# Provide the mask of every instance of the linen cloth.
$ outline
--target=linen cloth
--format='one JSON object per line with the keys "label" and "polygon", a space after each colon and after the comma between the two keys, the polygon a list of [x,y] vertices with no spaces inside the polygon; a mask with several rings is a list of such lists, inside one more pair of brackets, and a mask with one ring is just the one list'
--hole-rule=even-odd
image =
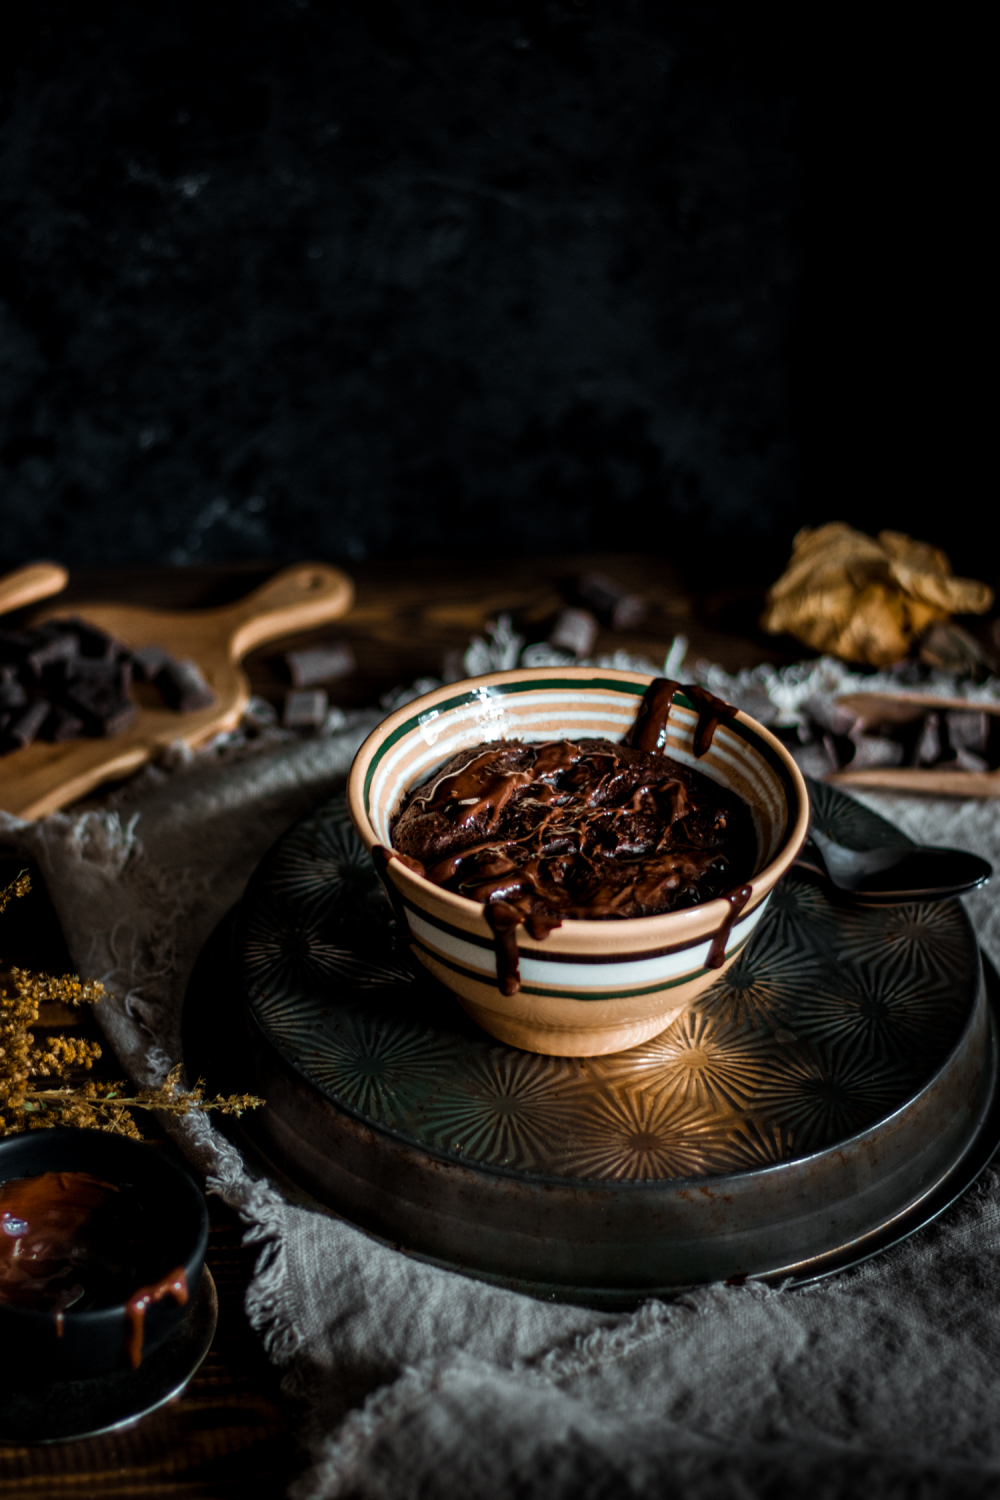
{"label": "linen cloth", "polygon": [[[707,1286],[670,1304],[651,1301],[625,1317],[537,1301],[411,1260],[258,1172],[203,1116],[164,1121],[214,1193],[238,1210],[259,1253],[246,1310],[300,1408],[309,1464],[292,1488],[294,1500],[523,1500],[609,1500],[613,1496],[725,1500],[807,1492],[817,1496],[1000,1495],[1000,1297],[1000,1177],[992,1167],[958,1205],[903,1245],[860,1267],[803,1290]],[[39,862],[80,974],[105,981],[110,995],[96,1013],[125,1070],[137,1084],[156,1083],[180,1056],[180,1009],[196,955],[267,849],[296,817],[342,787],[354,752],[380,714],[353,715],[339,732],[304,742],[270,731],[251,744],[233,737],[185,762],[147,769],[110,800],[30,824],[2,815],[0,838]],[[921,840],[960,844],[1000,863],[1000,803],[872,796],[861,799]],[[1000,913],[989,889],[967,898],[984,949],[1000,964]]]}

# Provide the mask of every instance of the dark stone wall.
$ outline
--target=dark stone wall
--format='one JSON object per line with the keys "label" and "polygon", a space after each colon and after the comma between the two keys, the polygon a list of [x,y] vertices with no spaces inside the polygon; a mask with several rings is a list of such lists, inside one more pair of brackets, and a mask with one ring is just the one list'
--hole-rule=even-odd
{"label": "dark stone wall", "polygon": [[885,198],[874,191],[872,147],[884,138],[858,73],[853,104],[832,83],[831,51],[789,31],[780,10],[704,0],[540,0],[536,3],[258,0],[78,4],[24,6],[0,54],[0,560],[52,555],[77,564],[321,555],[346,560],[490,548],[499,553],[646,548],[735,571],[779,564],[795,526],[841,515],[872,528],[909,522],[888,403],[871,380],[871,309],[887,307],[870,278],[887,242]]}

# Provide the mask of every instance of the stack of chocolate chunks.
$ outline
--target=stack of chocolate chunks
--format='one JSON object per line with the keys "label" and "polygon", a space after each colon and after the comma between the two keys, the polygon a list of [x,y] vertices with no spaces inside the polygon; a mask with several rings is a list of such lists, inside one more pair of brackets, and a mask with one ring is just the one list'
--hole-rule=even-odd
{"label": "stack of chocolate chunks", "polygon": [[0,630],[0,754],[20,749],[38,739],[57,743],[83,736],[110,737],[130,728],[139,711],[132,695],[133,680],[154,684],[168,707],[182,713],[212,705],[215,697],[195,663],[175,660],[157,645],[131,650],[98,628],[77,617],[50,621],[32,629]]}
{"label": "stack of chocolate chunks", "polygon": [[903,766],[985,773],[1000,768],[1000,716],[970,701],[968,709],[932,709],[927,705],[909,704],[901,697],[890,721],[881,720],[876,709],[871,715],[857,713],[848,694],[844,703],[819,696],[807,700],[802,707],[802,721],[796,725],[773,725],[774,732],[787,744],[804,773],[818,778],[848,768],[853,770]]}

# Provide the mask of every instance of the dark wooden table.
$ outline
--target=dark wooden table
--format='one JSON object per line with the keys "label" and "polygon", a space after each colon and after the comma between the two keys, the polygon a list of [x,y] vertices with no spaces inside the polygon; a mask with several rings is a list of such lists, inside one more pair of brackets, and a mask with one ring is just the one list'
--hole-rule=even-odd
{"label": "dark wooden table", "polygon": [[[357,586],[357,604],[345,621],[294,641],[347,640],[356,654],[357,671],[332,686],[331,701],[346,707],[377,703],[382,693],[423,676],[439,676],[446,653],[460,651],[501,612],[509,613],[521,633],[540,640],[561,608],[573,601],[573,580],[597,567],[648,601],[643,624],[625,634],[603,630],[594,651],[626,650],[660,663],[677,633],[688,637],[691,657],[705,656],[733,670],[762,661],[783,662],[803,655],[795,642],[764,637],[756,623],[762,602],[762,587],[715,593],[691,589],[662,559],[633,555],[594,558],[515,559],[497,563],[424,561],[363,565],[352,570]],[[292,1435],[294,1415],[283,1402],[276,1377],[242,1311],[254,1256],[242,1248],[240,1226],[234,1215],[210,1198],[211,1234],[207,1260],[219,1289],[220,1317],[215,1343],[206,1361],[181,1397],[122,1433],[48,1447],[0,1447],[0,1497],[151,1497],[179,1500],[281,1495],[299,1463]],[[201,607],[229,602],[266,579],[275,567],[245,564],[197,569],[152,568],[72,574],[66,603],[111,597],[161,607]],[[38,870],[33,872],[35,889],[0,926],[0,962],[57,972],[69,970],[69,956]],[[255,654],[247,663],[253,690],[279,704],[287,688],[277,659],[289,640]],[[99,1036],[92,1018],[50,1012],[41,1019],[56,1030],[74,1023],[84,1035]],[[0,882],[15,874],[20,863],[0,852]],[[113,1060],[103,1059],[104,1077],[119,1076]]]}

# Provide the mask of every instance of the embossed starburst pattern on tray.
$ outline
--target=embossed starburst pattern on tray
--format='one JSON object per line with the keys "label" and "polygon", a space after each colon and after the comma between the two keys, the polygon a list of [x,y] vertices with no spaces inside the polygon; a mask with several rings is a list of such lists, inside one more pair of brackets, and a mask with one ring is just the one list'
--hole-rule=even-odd
{"label": "embossed starburst pattern on tray", "polygon": [[[549,1058],[504,1047],[473,1026],[452,996],[411,960],[366,852],[351,825],[342,799],[335,799],[294,826],[257,873],[244,902],[237,942],[251,1013],[274,1048],[329,1102],[419,1148],[466,1165],[537,1178],[643,1182],[754,1170],[834,1145],[891,1114],[943,1065],[971,1014],[978,990],[978,955],[971,927],[958,903],[853,910],[830,903],[820,887],[792,873],[778,889],[753,939],[724,976],[663,1034],[626,1053],[595,1059]],[[899,835],[833,788],[812,788],[818,823],[846,844],[869,848]]]}

